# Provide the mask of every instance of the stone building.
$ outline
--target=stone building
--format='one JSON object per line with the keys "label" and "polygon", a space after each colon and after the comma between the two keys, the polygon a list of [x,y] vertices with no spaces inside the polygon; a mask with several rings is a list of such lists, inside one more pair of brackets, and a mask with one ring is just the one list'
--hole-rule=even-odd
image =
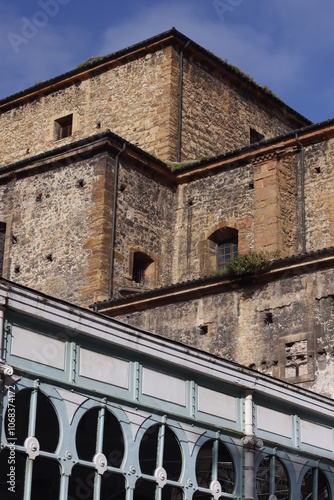
{"label": "stone building", "polygon": [[[112,55],[91,59],[74,70],[0,101],[1,161],[0,178],[0,230],[2,237],[2,277],[80,306],[93,306],[96,311],[255,369],[311,389],[326,396],[334,397],[331,381],[334,368],[333,312],[334,308],[333,261],[334,256],[333,175],[332,171],[334,120],[314,125],[239,71],[173,29]],[[237,275],[220,273],[234,254],[273,252],[280,258],[255,273]]]}

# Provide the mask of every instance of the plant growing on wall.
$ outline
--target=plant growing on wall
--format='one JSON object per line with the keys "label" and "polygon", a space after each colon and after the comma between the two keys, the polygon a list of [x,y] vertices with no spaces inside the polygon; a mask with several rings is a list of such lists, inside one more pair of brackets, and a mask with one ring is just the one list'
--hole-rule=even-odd
{"label": "plant growing on wall", "polygon": [[252,251],[247,254],[239,254],[237,255],[227,263],[227,267],[214,273],[214,276],[218,276],[228,274],[232,274],[240,276],[254,274],[260,271],[267,269],[271,263],[279,259],[280,255],[279,251],[271,252],[265,252],[263,251],[257,252]]}
{"label": "plant growing on wall", "polygon": [[256,252],[253,251],[247,254],[239,254],[228,262],[227,267],[227,272],[233,274],[240,275],[253,274],[259,271],[264,270],[269,267],[269,266],[273,261],[278,260],[280,256],[278,251],[274,252],[262,252],[264,251]]}

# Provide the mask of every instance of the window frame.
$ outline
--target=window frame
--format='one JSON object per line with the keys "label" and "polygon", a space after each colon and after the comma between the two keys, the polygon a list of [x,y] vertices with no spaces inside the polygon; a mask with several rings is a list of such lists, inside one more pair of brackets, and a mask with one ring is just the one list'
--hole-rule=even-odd
{"label": "window frame", "polygon": [[[222,270],[227,268],[228,262],[238,255],[238,238],[236,237],[229,240],[221,241],[217,243],[217,269]],[[227,257],[228,253],[230,256],[229,258]],[[229,250],[229,252],[226,251]]]}
{"label": "window frame", "polygon": [[56,141],[64,139],[73,135],[73,114],[69,114],[67,115],[62,117],[55,120],[54,123],[54,138]]}
{"label": "window frame", "polygon": [[[207,241],[208,245],[208,261],[207,265],[210,272],[220,271],[226,269],[228,261],[238,255],[239,249],[239,236],[238,231],[235,227],[222,226],[217,229],[209,236]],[[225,248],[230,250],[230,258],[221,258],[221,252],[222,248],[226,256]]]}

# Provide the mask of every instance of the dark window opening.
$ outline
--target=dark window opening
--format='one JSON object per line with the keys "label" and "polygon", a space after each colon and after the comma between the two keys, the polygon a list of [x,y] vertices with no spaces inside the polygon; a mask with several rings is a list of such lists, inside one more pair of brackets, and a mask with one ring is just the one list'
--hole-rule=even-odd
{"label": "dark window opening", "polygon": [[0,223],[0,276],[3,276],[4,256],[5,250],[5,242],[6,228],[6,224],[1,222]]}
{"label": "dark window opening", "polygon": [[156,489],[157,487],[155,482],[139,479],[136,483],[134,494],[134,500],[155,500],[156,496]]}
{"label": "dark window opening", "polygon": [[72,135],[72,130],[73,116],[72,114],[61,118],[55,121],[55,140],[59,140],[68,137]]}
{"label": "dark window opening", "polygon": [[54,408],[48,397],[40,392],[38,392],[37,404],[36,423],[35,435],[39,442],[41,450],[49,452],[55,452],[58,444],[60,434],[58,417]]}
{"label": "dark window opening", "polygon": [[[40,450],[53,453],[56,449],[59,441],[59,423],[57,415],[53,405],[50,401],[48,397],[39,391],[37,395],[37,401],[35,427],[35,435],[40,445]],[[30,411],[32,392],[31,390],[21,390],[16,394],[15,403],[16,413],[15,411],[16,423],[15,430],[16,444],[23,446],[25,440],[29,435],[29,429]],[[5,419],[6,438],[8,438],[7,432],[8,428],[8,410],[7,408]]]}
{"label": "dark window opening", "polygon": [[250,144],[253,144],[259,142],[264,139],[264,135],[260,133],[256,130],[252,128],[250,128]]}
{"label": "dark window opening", "polygon": [[132,280],[136,283],[143,285],[148,283],[149,281],[153,281],[151,275],[154,270],[153,266],[154,262],[149,256],[141,252],[135,252],[133,256],[133,261]]}
{"label": "dark window opening", "polygon": [[82,465],[75,465],[72,470],[70,477],[69,482],[68,498],[72,500],[76,500],[84,498],[86,500],[93,500],[94,495],[95,472],[94,468],[87,467]]}
{"label": "dark window opening", "polygon": [[266,314],[265,312],[265,316],[264,323],[267,325],[272,324],[273,322],[273,316],[271,312],[267,312]]}
{"label": "dark window opening", "polygon": [[[139,452],[139,460],[142,473],[153,476],[156,468],[162,466],[166,471],[168,480],[178,481],[182,470],[182,457],[180,447],[176,437],[172,431],[167,426],[163,427],[159,425],[154,425],[147,430],[142,439]],[[159,464],[159,449],[162,442],[164,443],[162,452],[163,456],[162,463]],[[162,439],[162,435],[164,435],[163,441]]]}
{"label": "dark window opening", "polygon": [[[108,411],[105,411],[103,416],[100,408],[93,408],[85,413],[81,419],[78,426],[76,436],[76,445],[79,458],[83,460],[92,461],[94,456],[98,452],[102,452],[106,457],[108,462],[108,466],[120,467],[124,456],[124,440],[122,431],[119,423],[115,416]],[[102,431],[103,433],[102,450],[97,450],[97,445],[98,425],[102,417],[104,422]]]}
{"label": "dark window opening", "polygon": [[56,461],[41,457],[37,457],[34,461],[33,468],[32,482],[31,499],[39,499],[58,500],[60,488],[60,470],[59,465]]}
{"label": "dark window opening", "polygon": [[290,498],[290,487],[288,475],[282,462],[275,457],[266,457],[260,462],[256,475],[256,486],[257,496],[259,500],[264,499],[268,499],[270,495],[276,495],[278,500],[285,500]]}
{"label": "dark window opening", "polygon": [[[223,227],[214,232],[209,238],[210,242],[210,250],[211,258],[215,258],[216,262],[216,268],[220,270],[227,268],[228,262],[230,260],[237,256],[238,252],[238,232],[236,229],[228,227]],[[214,262],[210,263],[213,269]]]}
{"label": "dark window opening", "polygon": [[100,499],[125,500],[126,496],[126,487],[125,480],[124,476],[106,471],[102,476],[101,480],[101,484]]}
{"label": "dark window opening", "polygon": [[205,493],[199,492],[198,491],[194,493],[192,499],[195,500],[212,500],[212,495],[208,493]]}
{"label": "dark window opening", "polygon": [[[24,488],[26,469],[26,455],[15,450],[15,464],[13,464],[13,453],[8,449],[3,449],[0,453],[0,499],[17,500],[22,500],[24,496]],[[15,467],[15,475],[11,477],[10,473],[14,470],[9,467]],[[10,487],[15,489],[9,490]],[[12,482],[7,482],[12,480]]]}
{"label": "dark window opening", "polygon": [[287,343],[285,345],[285,378],[293,378],[308,374],[307,340],[304,340]]}
{"label": "dark window opening", "polygon": [[[311,498],[314,500],[323,500],[331,498],[330,493],[328,482],[324,474],[321,470],[315,469],[309,469],[304,476],[302,481],[301,490],[301,500],[305,500]],[[315,493],[314,497],[311,496]]]}
{"label": "dark window opening", "polygon": [[235,478],[234,464],[230,453],[226,447],[219,441],[209,440],[201,448],[198,453],[196,461],[196,475],[198,487],[209,488],[212,480],[217,479],[221,486],[222,492],[229,493],[233,493]]}
{"label": "dark window opening", "polygon": [[206,335],[208,332],[208,325],[201,325],[199,328],[201,336],[202,335]]}

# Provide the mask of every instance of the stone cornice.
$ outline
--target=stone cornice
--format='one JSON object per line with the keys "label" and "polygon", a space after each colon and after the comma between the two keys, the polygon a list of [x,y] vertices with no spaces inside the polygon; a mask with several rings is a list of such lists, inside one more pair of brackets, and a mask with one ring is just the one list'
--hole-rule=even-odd
{"label": "stone cornice", "polygon": [[299,140],[305,147],[334,137],[334,120],[330,120],[319,124],[309,126],[282,136],[277,137],[248,146],[220,155],[197,162],[188,163],[183,165],[174,166],[174,170],[177,181],[180,184],[190,182],[209,175],[216,171],[237,168],[252,163],[257,163],[274,159],[286,154],[291,154],[298,151],[296,136],[296,132]]}
{"label": "stone cornice", "polygon": [[67,165],[90,158],[93,155],[105,151],[109,151],[111,155],[116,155],[122,148],[125,143],[127,147],[122,155],[122,160],[126,160],[135,164],[137,168],[143,168],[158,176],[172,186],[176,184],[175,177],[164,162],[157,159],[130,143],[109,131],[97,135],[89,137],[43,153],[11,164],[0,167],[0,182],[6,182],[14,177],[28,175]]}
{"label": "stone cornice", "polygon": [[209,277],[197,280],[181,283],[120,299],[102,302],[89,306],[105,315],[113,317],[121,315],[149,309],[163,305],[170,304],[175,304],[182,301],[192,300],[209,295],[226,293],[241,290],[241,289],[266,283],[280,279],[285,279],[305,274],[332,267],[334,266],[334,248],[331,248],[309,254],[300,255],[275,262],[268,269],[252,275],[239,276],[223,275],[219,277]]}

